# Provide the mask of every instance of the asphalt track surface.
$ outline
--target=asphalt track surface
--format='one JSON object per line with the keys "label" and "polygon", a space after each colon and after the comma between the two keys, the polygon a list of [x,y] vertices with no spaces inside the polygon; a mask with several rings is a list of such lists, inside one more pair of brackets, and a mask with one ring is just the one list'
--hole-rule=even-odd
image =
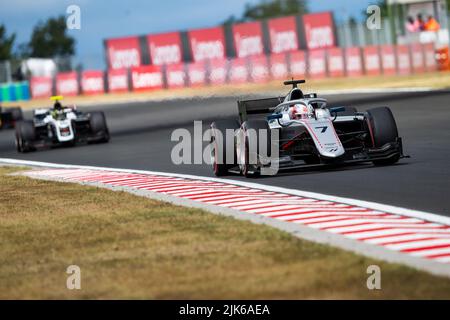
{"label": "asphalt track surface", "polygon": [[[334,95],[327,97],[330,105],[347,105],[354,106],[361,110],[379,106],[390,106],[396,119],[400,134],[403,138],[405,153],[412,157],[402,160],[396,165],[385,167],[376,167],[370,164],[364,164],[321,170],[306,170],[282,173],[276,176],[255,178],[250,181],[264,184],[376,202],[446,215],[450,215],[450,91],[438,92]],[[192,164],[174,165],[171,159],[172,148],[177,142],[171,140],[171,133],[178,128],[185,128],[193,132],[193,120],[202,120],[205,128],[215,119],[234,117],[237,116],[236,97],[176,100],[157,102],[145,102],[88,107],[84,110],[105,110],[112,137],[111,142],[107,144],[91,145],[81,145],[74,148],[58,148],[20,155],[15,149],[13,130],[0,131],[0,157],[68,164],[86,165],[171,172],[207,176],[213,176],[211,169],[207,164]],[[227,178],[243,180],[247,179],[239,176],[233,175]]]}

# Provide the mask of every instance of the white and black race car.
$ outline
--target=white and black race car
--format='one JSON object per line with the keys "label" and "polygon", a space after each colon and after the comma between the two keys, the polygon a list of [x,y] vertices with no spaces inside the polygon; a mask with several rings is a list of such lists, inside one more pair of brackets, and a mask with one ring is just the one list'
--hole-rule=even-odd
{"label": "white and black race car", "polygon": [[403,157],[402,140],[398,135],[397,126],[391,111],[388,107],[377,107],[361,113],[352,107],[329,107],[326,100],[314,94],[304,94],[297,85],[305,82],[305,80],[292,80],[283,83],[294,86],[284,99],[278,98],[238,101],[239,120],[227,119],[215,121],[211,125],[211,162],[215,176],[222,176],[232,172],[239,173],[248,176],[261,173],[266,168],[276,168],[275,173],[281,170],[362,162],[371,162],[376,165],[388,165],[396,163]]}
{"label": "white and black race car", "polygon": [[63,97],[57,96],[52,98],[55,102],[53,108],[37,109],[33,110],[33,120],[18,121],[16,125],[16,145],[18,152],[27,152],[34,151],[42,147],[65,146],[74,146],[78,143],[105,143],[109,141],[110,136],[105,116],[103,112],[91,112],[85,113],[78,111],[75,106],[69,107],[63,107],[59,101]]}

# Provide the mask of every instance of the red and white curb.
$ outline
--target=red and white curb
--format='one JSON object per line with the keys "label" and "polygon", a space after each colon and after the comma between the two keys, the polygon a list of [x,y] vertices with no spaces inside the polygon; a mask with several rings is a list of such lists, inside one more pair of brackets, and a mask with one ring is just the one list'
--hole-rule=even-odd
{"label": "red and white curb", "polygon": [[287,231],[299,237],[348,249],[368,256],[405,264],[437,274],[450,276],[450,218],[418,211],[368,202],[238,181],[146,171],[63,165],[8,159],[0,159],[0,163],[46,167],[24,173],[29,177],[80,183],[109,188],[114,190],[118,189],[179,204],[203,208],[213,212],[227,214],[239,218],[267,224]]}

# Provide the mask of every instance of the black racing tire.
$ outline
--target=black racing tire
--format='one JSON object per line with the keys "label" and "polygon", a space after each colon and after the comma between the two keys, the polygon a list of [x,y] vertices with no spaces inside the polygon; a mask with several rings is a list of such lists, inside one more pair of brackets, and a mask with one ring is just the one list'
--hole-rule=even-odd
{"label": "black racing tire", "polygon": [[89,121],[90,119],[90,127],[91,133],[96,140],[94,141],[101,143],[106,143],[110,140],[110,136],[109,131],[106,120],[106,118],[103,112],[92,112],[91,111]]}
{"label": "black racing tire", "polygon": [[[250,149],[256,150],[258,155],[263,151],[260,148],[260,143],[261,139],[265,138],[267,140],[265,142],[266,146],[267,156],[271,156],[271,145],[270,128],[266,120],[248,120],[242,124],[241,128],[244,139],[244,143],[245,153],[243,158],[240,164],[241,174],[247,177],[260,175],[260,169],[254,164],[250,164]],[[265,137],[261,136],[260,130],[266,130],[267,133]],[[249,130],[255,130],[256,135],[249,134]],[[252,165],[255,170],[253,174],[250,173]],[[254,146],[251,149],[250,146]]]}
{"label": "black racing tire", "polygon": [[[351,116],[355,115],[356,112],[357,114],[357,109],[355,107],[351,107],[345,106],[343,111],[337,112],[337,116]],[[332,107],[328,107],[329,110]]]}
{"label": "black racing tire", "polygon": [[16,147],[18,152],[24,153],[32,151],[36,151],[35,150],[33,143],[36,138],[35,128],[33,121],[20,121],[16,123]]}
{"label": "black racing tire", "polygon": [[19,107],[13,107],[9,109],[12,115],[12,120],[15,122],[22,121],[24,119],[22,109]]}
{"label": "black racing tire", "polygon": [[[216,121],[211,124],[211,162],[213,171],[216,176],[224,176],[228,174],[228,170],[235,166],[236,166],[236,160],[235,145],[234,136],[232,140],[227,138],[226,131],[231,129],[235,131],[239,129],[240,126],[238,121],[234,119],[228,119],[224,120],[220,120]],[[233,150],[234,156],[233,163],[227,163],[227,145],[229,150]],[[223,139],[222,147],[218,141],[217,135],[220,133]]]}
{"label": "black racing tire", "polygon": [[[391,111],[388,107],[377,107],[379,108],[374,108],[367,111],[369,117],[369,121],[371,128],[375,147],[378,148],[382,147],[386,144],[396,142],[398,138],[398,131],[397,126],[395,120]],[[398,162],[400,158],[400,154],[399,154],[387,159],[372,161],[376,165],[390,165]]]}

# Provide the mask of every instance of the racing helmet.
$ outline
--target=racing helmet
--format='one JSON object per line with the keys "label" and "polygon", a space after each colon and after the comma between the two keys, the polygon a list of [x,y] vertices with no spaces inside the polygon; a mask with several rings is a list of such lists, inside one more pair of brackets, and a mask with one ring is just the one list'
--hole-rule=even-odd
{"label": "racing helmet", "polygon": [[291,119],[295,120],[300,119],[304,119],[309,118],[313,116],[314,110],[310,105],[299,104],[295,104],[289,108],[289,115]]}
{"label": "racing helmet", "polygon": [[61,111],[63,108],[62,104],[58,101],[57,100],[54,104],[54,109],[57,111]]}

